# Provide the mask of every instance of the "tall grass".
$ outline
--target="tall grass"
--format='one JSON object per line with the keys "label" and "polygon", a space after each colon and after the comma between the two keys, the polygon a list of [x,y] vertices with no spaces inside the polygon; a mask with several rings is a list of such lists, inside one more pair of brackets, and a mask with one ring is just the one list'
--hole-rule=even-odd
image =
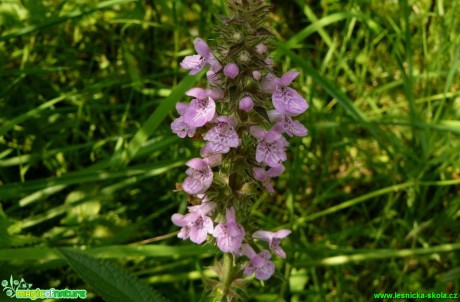
{"label": "tall grass", "polygon": [[[198,35],[212,39],[212,28],[216,16],[224,13],[223,1],[110,0],[106,1],[9,1],[0,1],[0,262],[0,277],[21,276],[39,288],[87,288],[96,302],[95,292],[70,269],[56,248],[69,247],[84,248],[88,255],[112,260],[150,284],[171,301],[207,301],[205,281],[216,276],[209,268],[214,258],[213,247],[196,247],[177,239],[169,215],[185,209],[188,200],[173,191],[184,170],[183,163],[201,148],[194,141],[177,139],[169,129],[176,101],[185,100],[183,93],[201,79],[187,76],[177,68],[181,57],[193,53],[191,39]],[[276,183],[278,195],[261,195],[255,210],[263,227],[271,230],[280,222],[294,231],[285,244],[289,259],[277,262],[277,277],[263,284],[251,282],[244,297],[248,301],[370,301],[374,292],[460,292],[460,93],[459,88],[460,26],[458,1],[274,1],[270,22],[279,41],[275,54],[280,72],[295,68],[303,73],[296,87],[309,100],[310,108],[301,121],[310,129],[308,137],[291,141],[287,171]]]}

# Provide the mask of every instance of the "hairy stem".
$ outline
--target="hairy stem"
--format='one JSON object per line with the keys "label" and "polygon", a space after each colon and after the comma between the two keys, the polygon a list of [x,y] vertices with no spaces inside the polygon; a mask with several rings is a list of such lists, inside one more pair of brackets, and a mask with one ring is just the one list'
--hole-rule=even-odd
{"label": "hairy stem", "polygon": [[232,257],[230,253],[225,253],[223,257],[222,274],[221,280],[222,282],[222,287],[217,291],[217,295],[215,301],[217,302],[221,302],[228,301],[227,298],[229,295],[229,293],[231,286],[233,275],[233,264]]}

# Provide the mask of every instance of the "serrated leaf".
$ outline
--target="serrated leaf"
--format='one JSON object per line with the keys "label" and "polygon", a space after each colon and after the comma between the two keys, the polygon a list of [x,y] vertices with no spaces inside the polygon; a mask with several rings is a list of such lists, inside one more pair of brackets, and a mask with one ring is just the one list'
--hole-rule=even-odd
{"label": "serrated leaf", "polygon": [[110,302],[164,302],[167,300],[139,279],[131,275],[113,263],[95,258],[71,249],[58,249],[62,256],[84,281],[96,291],[105,301]]}

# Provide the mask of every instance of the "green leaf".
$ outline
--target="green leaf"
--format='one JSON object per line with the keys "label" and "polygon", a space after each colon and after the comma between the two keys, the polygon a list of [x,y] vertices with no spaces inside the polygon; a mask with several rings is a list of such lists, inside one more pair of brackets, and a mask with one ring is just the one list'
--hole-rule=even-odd
{"label": "green leaf", "polygon": [[57,249],[69,264],[86,283],[96,290],[96,291],[105,301],[112,302],[127,302],[131,301],[136,302],[147,301],[145,302],[167,301],[164,297],[140,280],[130,275],[115,264],[86,255],[71,249]]}

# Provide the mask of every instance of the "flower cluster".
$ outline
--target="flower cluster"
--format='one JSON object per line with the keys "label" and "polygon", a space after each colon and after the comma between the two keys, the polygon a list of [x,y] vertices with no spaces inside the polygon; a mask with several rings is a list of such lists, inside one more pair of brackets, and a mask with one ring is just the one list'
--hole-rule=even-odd
{"label": "flower cluster", "polygon": [[272,35],[261,26],[269,8],[263,1],[247,0],[229,2],[231,17],[224,20],[220,30],[219,47],[212,50],[202,38],[195,38],[194,44],[197,54],[185,57],[179,65],[193,75],[207,68],[208,88],[193,88],[185,93],[192,98],[189,104],[179,103],[175,106],[180,116],[171,123],[172,132],[182,138],[191,137],[205,141],[199,157],[187,161],[186,177],[180,188],[192,198],[194,205],[188,207],[188,214],[173,214],[172,222],[181,228],[177,237],[201,244],[207,241],[216,245],[223,253],[231,253],[244,264],[243,272],[247,276],[254,274],[257,279],[266,280],[274,274],[275,268],[268,250],[260,248],[256,241],[265,241],[273,254],[285,258],[286,254],[280,246],[280,241],[292,232],[286,229],[271,232],[262,230],[248,230],[251,205],[257,190],[242,190],[246,187],[262,186],[270,193],[275,192],[270,180],[282,174],[285,169],[283,164],[287,159],[286,149],[289,143],[284,136],[307,136],[307,129],[294,118],[308,109],[307,101],[295,90],[289,86],[300,73],[291,70],[278,78],[274,73],[272,60],[268,52],[272,49],[270,42]]}

